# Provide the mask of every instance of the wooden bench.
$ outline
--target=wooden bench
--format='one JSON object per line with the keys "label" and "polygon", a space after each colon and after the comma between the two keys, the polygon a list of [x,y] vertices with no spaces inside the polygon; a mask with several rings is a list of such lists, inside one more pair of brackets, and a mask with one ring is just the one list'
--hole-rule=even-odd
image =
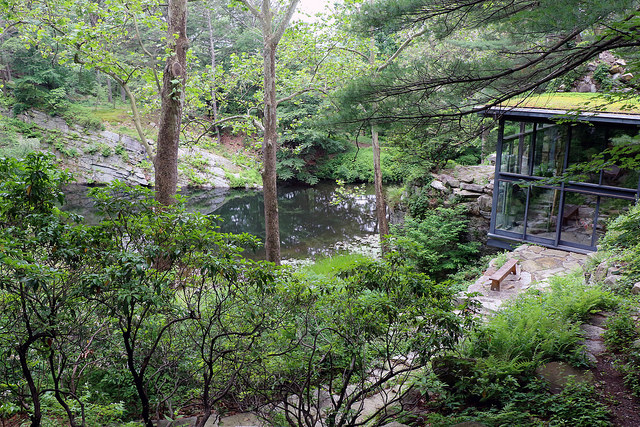
{"label": "wooden bench", "polygon": [[511,273],[516,274],[516,269],[517,259],[509,259],[500,269],[490,276],[491,282],[491,290],[500,291],[500,285],[503,280]]}

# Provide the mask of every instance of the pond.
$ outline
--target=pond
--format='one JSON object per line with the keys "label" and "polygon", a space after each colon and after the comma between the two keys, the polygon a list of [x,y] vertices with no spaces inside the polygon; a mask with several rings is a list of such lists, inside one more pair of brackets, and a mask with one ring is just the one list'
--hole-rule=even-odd
{"label": "pond", "polygon": [[[375,198],[372,187],[366,187],[364,192],[357,192],[335,200],[335,184],[319,184],[313,187],[303,187],[281,186],[278,191],[279,201],[280,229],[283,259],[301,259],[331,254],[342,248],[348,248],[353,246],[366,245],[375,240],[377,229],[377,222],[375,216]],[[221,231],[236,233],[248,232],[264,240],[264,213],[262,192],[253,190],[210,189],[211,190],[189,189],[180,192],[187,197],[187,210],[220,216]],[[83,215],[89,223],[96,223],[98,219],[91,200],[86,196],[87,186],[70,186],[67,191],[66,210]],[[261,250],[248,256],[262,259],[265,253]]]}

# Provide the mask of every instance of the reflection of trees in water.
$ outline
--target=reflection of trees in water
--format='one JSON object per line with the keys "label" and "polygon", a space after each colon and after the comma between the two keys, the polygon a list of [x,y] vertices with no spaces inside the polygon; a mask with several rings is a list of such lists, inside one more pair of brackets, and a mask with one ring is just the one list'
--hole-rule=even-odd
{"label": "reflection of trees in water", "polygon": [[[284,248],[313,255],[317,249],[359,236],[374,233],[376,229],[375,210],[375,201],[373,195],[355,197],[347,199],[336,205],[331,204],[334,186],[323,185],[312,188],[282,188],[279,194],[279,206],[281,238]],[[241,199],[231,200],[214,213],[225,219],[222,225],[223,231],[239,233],[246,232],[264,237],[264,225],[262,194],[253,194]]]}

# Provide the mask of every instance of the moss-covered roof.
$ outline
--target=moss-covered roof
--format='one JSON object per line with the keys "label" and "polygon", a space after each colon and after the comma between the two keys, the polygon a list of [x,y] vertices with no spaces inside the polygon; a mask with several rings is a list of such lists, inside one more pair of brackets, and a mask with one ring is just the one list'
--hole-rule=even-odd
{"label": "moss-covered roof", "polygon": [[627,94],[617,95],[609,95],[594,93],[581,93],[571,92],[569,93],[552,93],[538,94],[523,98],[515,98],[501,104],[499,108],[523,108],[570,111],[577,113],[612,113],[640,115],[640,96],[628,96]]}

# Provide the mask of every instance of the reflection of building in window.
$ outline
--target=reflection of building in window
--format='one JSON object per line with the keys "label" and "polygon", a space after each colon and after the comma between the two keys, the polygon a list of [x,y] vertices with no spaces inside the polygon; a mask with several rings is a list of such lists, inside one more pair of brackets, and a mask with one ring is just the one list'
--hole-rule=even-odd
{"label": "reflection of building in window", "polygon": [[559,118],[567,119],[564,111],[532,108],[515,108],[507,109],[493,108],[488,113],[501,117],[498,140],[494,197],[490,231],[490,244],[505,247],[517,242],[529,242],[551,247],[587,252],[595,250],[598,238],[604,233],[607,220],[621,213],[637,200],[640,193],[640,174],[638,170],[629,170],[620,165],[611,165],[601,170],[583,172],[564,181],[550,183],[545,178],[560,177],[573,165],[589,162],[618,139],[637,135],[640,128],[640,114],[584,113],[574,121],[553,122]]}

